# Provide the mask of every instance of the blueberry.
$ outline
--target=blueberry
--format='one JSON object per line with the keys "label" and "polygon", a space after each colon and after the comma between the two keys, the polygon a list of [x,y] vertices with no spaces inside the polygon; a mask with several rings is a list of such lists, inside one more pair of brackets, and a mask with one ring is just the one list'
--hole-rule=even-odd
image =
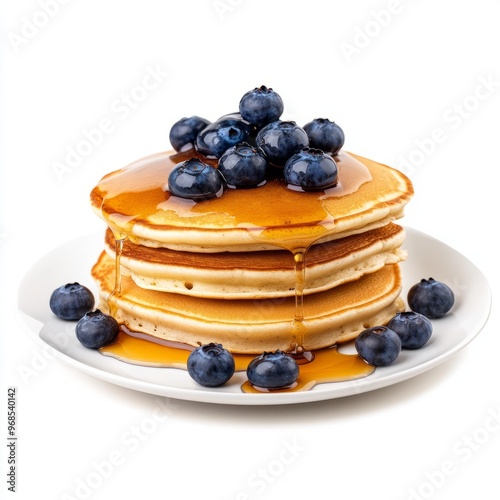
{"label": "blueberry", "polygon": [[200,346],[192,351],[188,358],[187,365],[188,373],[195,381],[201,385],[209,387],[214,387],[222,385],[231,378],[235,371],[235,364],[234,359],[231,353],[223,348],[221,344],[210,343]]}
{"label": "blueberry", "polygon": [[218,169],[224,177],[229,187],[243,188],[261,185],[265,182],[267,165],[267,161],[257,150],[246,143],[241,143],[228,149],[221,157],[218,164]]}
{"label": "blueberry", "polygon": [[276,389],[289,387],[297,380],[299,373],[299,368],[297,362],[292,357],[281,351],[279,350],[273,352],[265,352],[261,355],[253,359],[249,364],[247,368],[247,377],[249,382],[254,386],[267,389]]}
{"label": "blueberry", "polygon": [[337,154],[344,144],[345,138],[343,130],[335,123],[325,118],[316,118],[303,127],[309,139],[311,147],[319,149],[331,154]]}
{"label": "blueberry", "polygon": [[244,141],[248,143],[253,146],[255,145],[255,137],[259,129],[246,120],[243,119],[240,112],[232,112],[234,113],[225,114],[217,120],[233,119],[241,121],[248,126],[249,134]]}
{"label": "blueberry", "polygon": [[183,162],[177,164],[170,173],[168,179],[168,188],[172,195],[197,201],[204,200],[220,196],[225,188],[225,180],[218,170],[196,158],[192,158]]}
{"label": "blueberry", "polygon": [[50,309],[55,315],[61,319],[68,320],[78,320],[84,316],[88,312],[92,310],[94,306],[94,298],[92,292],[87,288],[76,282],[75,283],[63,285],[52,292],[49,302]]}
{"label": "blueberry", "polygon": [[112,343],[116,340],[119,332],[119,326],[116,320],[112,316],[102,313],[98,308],[95,311],[86,313],[78,322],[75,329],[77,339],[87,348],[96,349]]}
{"label": "blueberry", "polygon": [[396,332],[384,326],[376,326],[362,331],[355,340],[355,347],[359,355],[369,364],[375,366],[387,366],[393,363],[399,355],[402,348],[402,343],[400,338]]}
{"label": "blueberry", "polygon": [[256,88],[244,94],[239,103],[239,109],[242,117],[249,122],[259,128],[271,122],[278,120],[282,114],[284,109],[284,105],[280,96],[271,88],[262,85],[260,88]]}
{"label": "blueberry", "polygon": [[177,152],[186,151],[193,148],[198,133],[211,123],[207,120],[198,116],[193,116],[188,118],[184,117],[177,121],[171,128],[169,135],[169,139],[172,146]]}
{"label": "blueberry", "polygon": [[219,118],[218,121],[226,119],[231,119],[242,120],[249,124],[251,124],[243,119],[240,112],[233,112],[224,115]]}
{"label": "blueberry", "polygon": [[244,120],[236,118],[222,118],[210,124],[198,133],[195,143],[195,147],[198,152],[208,157],[220,158],[225,151],[232,146],[245,141],[249,137],[252,132],[252,126]]}
{"label": "blueberry", "polygon": [[295,186],[299,186],[306,191],[324,189],[332,187],[337,184],[338,169],[336,163],[331,156],[318,149],[309,148],[305,148],[288,159],[284,168],[284,177],[287,183]]}
{"label": "blueberry", "polygon": [[286,162],[292,155],[309,146],[309,141],[307,135],[303,129],[298,126],[292,121],[274,121],[267,125],[258,132],[256,139],[256,146],[261,149],[268,159],[271,164],[278,166],[284,166]]}
{"label": "blueberry", "polygon": [[417,349],[426,344],[432,335],[433,327],[431,321],[425,316],[415,312],[412,311],[408,312],[402,312],[398,313],[391,319],[387,325],[388,328],[396,332],[399,336],[401,340],[403,348],[410,349]]}
{"label": "blueberry", "polygon": [[409,307],[414,311],[424,315],[428,318],[433,319],[439,318],[445,315],[452,307],[454,303],[454,295],[452,290],[442,282],[430,278],[427,280],[423,279],[418,283],[412,286],[407,295]]}

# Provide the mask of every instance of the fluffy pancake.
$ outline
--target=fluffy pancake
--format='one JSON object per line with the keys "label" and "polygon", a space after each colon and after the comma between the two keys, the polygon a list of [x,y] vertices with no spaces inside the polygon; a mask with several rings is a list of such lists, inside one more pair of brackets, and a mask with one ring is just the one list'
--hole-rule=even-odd
{"label": "fluffy pancake", "polygon": [[104,177],[91,193],[91,202],[94,209],[108,224],[118,238],[126,238],[133,243],[153,247],[162,247],[185,251],[202,252],[249,251],[306,246],[313,242],[337,239],[381,227],[402,216],[404,207],[414,193],[409,179],[400,172],[389,167],[355,155],[342,152],[335,157],[339,170],[339,182],[336,187],[320,192],[298,192],[288,188],[282,179],[270,179],[264,186],[252,189],[229,189],[220,197],[198,203],[168,195],[168,174],[175,165],[195,153],[174,154],[167,152],[150,156]]}
{"label": "fluffy pancake", "polygon": [[[236,300],[208,299],[143,289],[139,287],[128,277],[123,276],[121,286],[121,293],[112,298],[113,314],[118,321],[134,331],[146,333],[159,338],[194,345],[200,343],[219,342],[232,352],[257,353],[279,349],[287,350],[290,344],[295,306],[293,297],[257,300]],[[360,331],[367,327],[386,323],[397,311],[402,310],[402,301],[398,299],[401,289],[401,279],[398,264],[386,266],[353,282],[347,283],[330,290],[309,295],[304,303],[304,325],[307,332],[302,346],[306,349],[317,349],[355,338]],[[104,251],[91,271],[99,289],[102,310],[108,311],[108,297],[114,286],[115,262]]]}
{"label": "fluffy pancake", "polygon": [[[252,252],[195,253],[178,251],[165,248],[153,248],[137,245],[125,240],[120,261],[123,274],[131,277],[138,286],[148,289],[201,297],[232,299],[239,298],[251,299],[294,296],[296,279],[292,253],[284,250]],[[364,274],[377,271],[386,264],[394,264],[404,259],[406,254],[401,248],[405,235],[404,228],[391,223],[381,228],[314,246],[305,255],[306,268],[304,294],[319,292],[359,278]],[[105,250],[111,258],[115,259],[115,238],[109,229],[105,239]]]}

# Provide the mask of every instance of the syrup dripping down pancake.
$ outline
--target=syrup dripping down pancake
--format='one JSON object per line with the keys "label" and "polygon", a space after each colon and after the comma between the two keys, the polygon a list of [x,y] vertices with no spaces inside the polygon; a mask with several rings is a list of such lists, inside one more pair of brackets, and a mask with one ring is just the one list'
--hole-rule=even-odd
{"label": "syrup dripping down pancake", "polygon": [[[143,289],[139,287],[129,277],[123,276],[121,293],[113,298],[114,317],[131,330],[144,333],[163,339],[195,346],[199,343],[219,342],[232,352],[247,353],[257,353],[279,349],[287,350],[290,343],[291,328],[295,305],[293,297],[255,300],[236,300],[208,299]],[[304,303],[304,325],[307,330],[304,348],[310,350],[317,349],[355,338],[362,329],[385,323],[397,312],[403,309],[402,301],[398,299],[401,289],[401,278],[398,264],[385,266],[377,272],[365,275],[358,280],[338,286],[333,289],[309,295]],[[108,312],[107,300],[114,287],[115,262],[103,251],[91,272],[99,287],[100,307]]]}
{"label": "syrup dripping down pancake", "polygon": [[[284,250],[252,252],[197,253],[172,250],[165,248],[152,248],[134,244],[125,239],[120,261],[123,274],[131,277],[138,286],[153,290],[210,298],[233,299],[242,298],[251,299],[294,296],[295,291],[295,276],[293,256],[291,252]],[[315,245],[308,250],[305,260],[306,268],[304,294],[307,295],[333,288],[341,284],[358,279],[365,274],[377,271],[385,265],[398,263],[406,257],[405,251],[401,249],[405,235],[404,228],[391,223],[383,227],[360,234]],[[115,258],[115,240],[112,232],[108,229],[105,240],[105,249],[110,258]]]}

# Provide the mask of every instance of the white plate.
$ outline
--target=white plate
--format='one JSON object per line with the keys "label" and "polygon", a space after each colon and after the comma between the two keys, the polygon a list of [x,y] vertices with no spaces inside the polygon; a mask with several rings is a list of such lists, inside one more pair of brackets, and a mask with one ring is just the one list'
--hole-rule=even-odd
{"label": "white plate", "polygon": [[434,332],[427,345],[416,351],[404,351],[392,366],[377,369],[368,377],[352,381],[321,384],[309,391],[271,394],[249,394],[241,392],[240,386],[245,378],[245,373],[237,373],[229,383],[220,388],[205,388],[196,384],[185,370],[136,366],[107,357],[81,346],[74,334],[75,323],[60,320],[51,313],[48,303],[51,292],[62,284],[78,281],[95,291],[89,272],[103,246],[103,235],[88,236],[68,243],[50,252],[32,267],[21,282],[18,299],[20,315],[31,337],[66,363],[92,376],[127,388],[163,396],[194,401],[239,405],[268,405],[312,402],[358,394],[395,384],[427,371],[445,361],[464,347],[479,333],[487,320],[491,305],[491,295],[487,280],[474,264],[452,248],[421,232],[407,227],[406,247],[409,254],[408,260],[402,264],[404,290],[403,297],[414,283],[429,277],[445,282],[454,290],[456,299],[454,308],[446,317],[433,321]]}

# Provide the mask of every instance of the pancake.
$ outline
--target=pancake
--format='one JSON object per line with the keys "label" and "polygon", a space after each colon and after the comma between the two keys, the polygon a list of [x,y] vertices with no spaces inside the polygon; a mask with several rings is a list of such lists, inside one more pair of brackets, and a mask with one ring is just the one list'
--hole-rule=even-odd
{"label": "pancake", "polygon": [[251,189],[228,189],[218,198],[196,202],[169,195],[167,182],[169,174],[175,164],[197,154],[193,152],[178,154],[167,152],[150,156],[105,176],[91,192],[91,204],[96,213],[105,220],[119,240],[125,238],[137,245],[194,252],[257,251],[281,248],[291,249],[362,233],[384,226],[402,216],[404,207],[414,193],[411,183],[404,174],[389,167],[356,155],[342,152],[335,156],[339,171],[339,181],[336,187],[318,192],[298,192],[288,188],[282,178],[269,179],[264,186]]}
{"label": "pancake", "polygon": [[[231,352],[257,354],[278,349],[288,350],[292,336],[292,323],[296,304],[292,297],[256,300],[235,300],[209,299],[144,289],[137,286],[130,277],[122,276],[121,293],[112,298],[113,316],[132,331],[141,332],[159,338],[195,346],[210,342],[218,342]],[[330,290],[309,295],[304,303],[304,326],[307,332],[304,338],[303,347],[308,350],[318,349],[355,338],[362,329],[386,323],[397,312],[404,309],[402,301],[398,298],[401,290],[401,278],[398,264],[385,265],[379,271],[367,274],[355,281],[338,286]],[[103,251],[91,272],[99,288],[100,306],[104,312],[109,312],[107,299],[114,287],[115,262]]]}
{"label": "pancake", "polygon": [[[130,276],[140,288],[201,297],[231,299],[243,298],[250,299],[282,297],[289,297],[295,294],[296,277],[292,252],[283,250],[252,252],[194,253],[162,248],[158,249],[137,245],[125,240],[120,261],[123,275]],[[377,271],[386,264],[394,264],[404,259],[406,254],[401,248],[405,235],[404,228],[391,223],[381,228],[314,246],[305,254],[306,269],[304,291],[305,295],[333,288],[341,284],[358,279],[365,274]],[[109,228],[105,240],[105,252],[115,260],[115,237]]]}

